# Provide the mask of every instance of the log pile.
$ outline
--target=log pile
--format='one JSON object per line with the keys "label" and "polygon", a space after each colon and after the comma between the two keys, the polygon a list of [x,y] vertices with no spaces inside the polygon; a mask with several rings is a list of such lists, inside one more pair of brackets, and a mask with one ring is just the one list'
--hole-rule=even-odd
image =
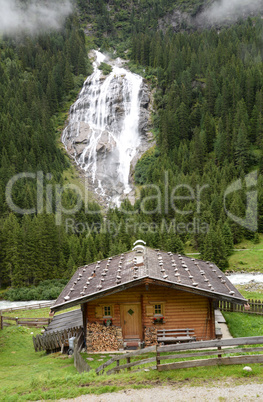
{"label": "log pile", "polygon": [[155,327],[147,327],[145,330],[144,336],[145,338],[145,345],[146,347],[149,346],[157,345],[158,344],[157,339],[157,328]]}
{"label": "log pile", "polygon": [[119,349],[123,349],[123,345],[122,328],[114,326],[107,327],[101,324],[91,323],[87,323],[87,335],[86,340],[87,352],[114,351],[118,351]]}

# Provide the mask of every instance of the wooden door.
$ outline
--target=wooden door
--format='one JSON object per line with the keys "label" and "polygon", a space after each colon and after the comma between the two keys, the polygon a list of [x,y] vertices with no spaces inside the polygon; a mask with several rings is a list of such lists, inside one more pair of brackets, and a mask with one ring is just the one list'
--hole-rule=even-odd
{"label": "wooden door", "polygon": [[123,336],[124,339],[142,339],[142,333],[141,310],[141,305],[139,304],[125,304],[120,306],[121,317],[121,321]]}

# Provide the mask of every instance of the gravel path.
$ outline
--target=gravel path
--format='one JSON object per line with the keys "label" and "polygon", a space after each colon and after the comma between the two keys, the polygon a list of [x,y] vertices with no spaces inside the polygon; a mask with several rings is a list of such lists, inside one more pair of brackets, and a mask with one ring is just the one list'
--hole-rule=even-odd
{"label": "gravel path", "polygon": [[191,387],[185,386],[178,388],[172,386],[156,387],[150,389],[132,390],[126,390],[114,393],[103,394],[98,396],[94,395],[87,395],[72,399],[65,399],[59,400],[65,402],[128,402],[170,402],[209,401],[209,402],[216,401],[263,401],[263,384],[249,384],[234,386],[225,386],[223,384],[213,387],[209,386]]}

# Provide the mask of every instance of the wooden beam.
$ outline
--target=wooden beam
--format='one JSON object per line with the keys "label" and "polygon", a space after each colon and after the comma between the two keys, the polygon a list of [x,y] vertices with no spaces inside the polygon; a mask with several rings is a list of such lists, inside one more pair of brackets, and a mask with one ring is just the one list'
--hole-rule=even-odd
{"label": "wooden beam", "polygon": [[[156,361],[156,357],[152,357],[154,358],[150,358],[137,361],[130,363],[129,363],[123,365],[119,365],[110,370],[107,371],[107,375],[109,375],[117,371],[117,372],[123,369],[128,368],[139,365],[143,365],[149,363],[154,362]],[[118,364],[118,361],[117,362]]]}
{"label": "wooden beam", "polygon": [[207,359],[187,361],[172,363],[157,366],[158,371],[165,371],[173,369],[187,368],[208,366],[223,365],[245,364],[262,363],[263,361],[263,355],[253,355],[251,356],[237,356],[222,358]]}
{"label": "wooden beam", "polygon": [[217,355],[225,354],[238,353],[244,352],[247,353],[258,352],[258,351],[262,352],[263,351],[263,347],[260,347],[256,348],[240,348],[228,349],[208,351],[191,353],[182,353],[174,355],[168,355],[160,356],[159,360],[165,360],[180,359],[192,357],[206,356]]}
{"label": "wooden beam", "polygon": [[187,350],[201,349],[213,347],[239,346],[240,345],[250,345],[263,344],[263,336],[257,336],[253,337],[236,338],[230,339],[224,339],[208,341],[202,341],[192,342],[185,344],[178,344],[166,346],[157,346],[157,351],[161,353],[164,352]]}
{"label": "wooden beam", "polygon": [[95,370],[97,375],[98,373],[99,375],[99,372],[103,370],[115,361],[112,357],[111,359],[104,363]]}

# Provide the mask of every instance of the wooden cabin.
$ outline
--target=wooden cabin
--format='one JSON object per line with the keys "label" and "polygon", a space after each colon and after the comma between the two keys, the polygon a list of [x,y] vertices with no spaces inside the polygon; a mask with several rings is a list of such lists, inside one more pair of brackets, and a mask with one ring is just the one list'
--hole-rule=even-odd
{"label": "wooden cabin", "polygon": [[[245,304],[246,300],[231,283],[215,264],[196,259],[137,245],[132,251],[81,267],[75,273],[51,309],[55,312],[76,305],[80,304],[82,311],[88,350],[106,350],[121,349],[125,347],[156,344],[158,335],[162,331],[168,339],[172,332],[176,330],[181,330],[182,339],[187,339],[186,330],[191,329],[192,338],[198,340],[206,340],[215,339],[215,319],[214,310],[220,300],[224,300],[240,304]],[[180,331],[177,335],[180,339]]]}

